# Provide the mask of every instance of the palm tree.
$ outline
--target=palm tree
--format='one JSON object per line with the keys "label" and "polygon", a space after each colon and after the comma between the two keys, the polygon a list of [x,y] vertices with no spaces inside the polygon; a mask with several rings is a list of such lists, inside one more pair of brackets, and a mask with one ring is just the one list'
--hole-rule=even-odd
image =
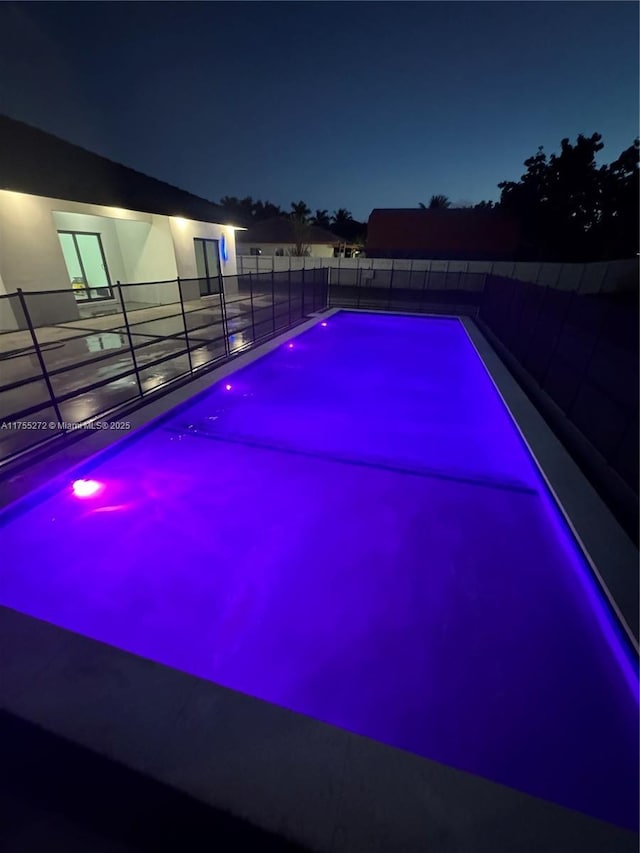
{"label": "palm tree", "polygon": [[310,217],[311,211],[303,200],[296,202],[291,202],[291,212],[290,214],[291,218],[296,220],[302,223],[306,223]]}
{"label": "palm tree", "polygon": [[264,218],[270,218],[282,216],[283,212],[280,206],[269,202],[264,202]]}
{"label": "palm tree", "polygon": [[446,209],[450,207],[451,203],[448,197],[444,195],[432,195],[429,202],[429,209],[433,210],[436,209]]}
{"label": "palm tree", "polygon": [[329,229],[331,225],[331,221],[327,210],[321,210],[317,209],[315,212],[315,215],[312,220],[312,224],[322,228]]}
{"label": "palm tree", "polygon": [[341,208],[334,212],[331,218],[331,224],[339,227],[343,226],[347,223],[353,222],[353,218],[351,212],[343,208]]}
{"label": "palm tree", "polygon": [[282,212],[279,206],[275,205],[270,202],[263,202],[260,200],[254,202],[252,208],[252,218],[256,221],[262,221],[274,217],[282,215]]}
{"label": "palm tree", "polygon": [[253,218],[253,210],[254,204],[250,196],[243,199],[231,196],[225,196],[220,200],[219,205],[231,216],[243,223],[250,224]]}

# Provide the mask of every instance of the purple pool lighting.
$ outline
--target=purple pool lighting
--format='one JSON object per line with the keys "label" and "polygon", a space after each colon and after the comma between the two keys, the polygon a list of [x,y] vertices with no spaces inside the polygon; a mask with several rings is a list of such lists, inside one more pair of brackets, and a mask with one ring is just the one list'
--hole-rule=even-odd
{"label": "purple pool lighting", "polygon": [[638,703],[636,662],[466,332],[457,320],[342,313],[332,316],[330,336],[319,324],[300,336],[295,359],[281,346],[234,374],[235,394],[222,382],[82,472],[109,488],[82,502],[69,487],[7,518],[0,532],[0,603],[76,632],[385,743],[498,782],[625,827],[638,827]]}
{"label": "purple pool lighting", "polygon": [[230,384],[226,384],[225,386],[225,390],[228,391],[232,390],[232,385]]}

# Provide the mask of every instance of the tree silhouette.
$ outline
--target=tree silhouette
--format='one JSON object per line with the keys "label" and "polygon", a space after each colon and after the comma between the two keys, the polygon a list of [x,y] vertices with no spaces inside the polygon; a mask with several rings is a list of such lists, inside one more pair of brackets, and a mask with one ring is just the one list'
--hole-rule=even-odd
{"label": "tree silhouette", "polygon": [[336,235],[342,238],[346,242],[362,246],[366,239],[366,232],[367,228],[366,224],[353,219],[351,212],[344,208],[340,208],[331,215],[331,231]]}
{"label": "tree silhouette", "polygon": [[242,200],[236,197],[230,196],[225,196],[220,200],[219,205],[225,209],[229,216],[245,225],[250,223],[252,216],[252,207],[253,203],[252,199],[248,197]]}
{"label": "tree silhouette", "polygon": [[311,214],[311,210],[304,201],[301,200],[297,202],[291,202],[291,208],[290,217],[295,220],[302,223],[307,223]]}
{"label": "tree silhouette", "polygon": [[314,216],[312,220],[312,224],[327,229],[331,228],[331,220],[327,210],[316,210]]}
{"label": "tree silhouette", "polygon": [[620,154],[617,160],[601,170],[602,190],[601,218],[599,227],[602,255],[611,258],[633,257],[638,253],[638,236],[640,232],[640,189],[639,184],[640,140],[636,139],[632,145]]}
{"label": "tree silhouette", "polygon": [[280,207],[270,202],[263,202],[259,200],[253,204],[252,217],[255,221],[261,221],[282,215],[282,211]]}
{"label": "tree silhouette", "polygon": [[533,260],[560,261],[579,261],[600,260],[634,256],[638,250],[638,140],[609,166],[596,167],[595,156],[603,147],[601,134],[595,133],[588,137],[580,134],[574,146],[568,138],[562,139],[560,153],[547,156],[541,146],[536,154],[525,161],[527,170],[518,182],[506,181],[497,184],[501,190],[501,208],[519,220],[523,233],[522,257]]}
{"label": "tree silhouette", "polygon": [[331,225],[339,227],[343,227],[345,225],[354,221],[351,212],[344,208],[340,208],[334,212],[331,217]]}
{"label": "tree silhouette", "polygon": [[430,210],[439,209],[446,209],[450,207],[451,203],[448,197],[444,195],[432,195],[430,199],[428,207]]}
{"label": "tree silhouette", "polygon": [[282,211],[279,206],[267,201],[263,202],[260,200],[254,201],[250,195],[242,199],[231,196],[225,196],[218,202],[219,206],[223,207],[227,213],[245,225],[282,215]]}

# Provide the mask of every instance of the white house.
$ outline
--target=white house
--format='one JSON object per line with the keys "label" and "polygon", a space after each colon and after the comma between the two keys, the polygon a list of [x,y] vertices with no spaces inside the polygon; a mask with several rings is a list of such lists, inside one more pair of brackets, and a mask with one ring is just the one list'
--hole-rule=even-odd
{"label": "white house", "polygon": [[[36,322],[63,323],[105,308],[105,303],[118,299],[115,283],[166,282],[177,278],[198,280],[186,285],[190,298],[199,298],[218,291],[220,278],[236,275],[235,227],[227,222],[222,209],[205,200],[12,119],[0,115],[0,295],[14,293],[20,287],[24,292],[53,291],[56,298],[32,300],[28,304]],[[158,284],[123,289],[127,299],[156,305],[175,299],[175,290]],[[24,327],[24,319],[11,300],[0,299],[0,332]],[[235,279],[228,279],[226,287],[234,287]]]}
{"label": "white house", "polygon": [[237,250],[238,255],[245,255],[283,256],[301,253],[308,257],[334,257],[344,244],[344,240],[323,228],[310,225],[300,226],[287,217],[274,217],[254,224],[238,235]]}

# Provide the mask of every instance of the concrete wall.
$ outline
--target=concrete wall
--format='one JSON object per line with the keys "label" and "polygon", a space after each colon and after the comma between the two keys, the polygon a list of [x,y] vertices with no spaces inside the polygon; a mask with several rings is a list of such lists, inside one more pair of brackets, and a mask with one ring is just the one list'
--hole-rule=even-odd
{"label": "concrete wall", "polygon": [[[638,261],[633,259],[628,259],[587,264],[525,263],[480,261],[412,260],[357,258],[353,259],[335,258],[299,258],[239,255],[237,259],[239,273],[264,272],[319,267],[328,267],[341,270],[340,281],[348,284],[346,271],[353,270],[353,282],[370,280],[371,285],[388,286],[391,272],[407,273],[411,288],[419,288],[426,272],[431,278],[431,286],[435,286],[433,277],[440,273],[489,273],[570,291],[579,288],[581,292],[590,293],[628,289],[638,286]],[[468,281],[475,287],[472,276]]]}

